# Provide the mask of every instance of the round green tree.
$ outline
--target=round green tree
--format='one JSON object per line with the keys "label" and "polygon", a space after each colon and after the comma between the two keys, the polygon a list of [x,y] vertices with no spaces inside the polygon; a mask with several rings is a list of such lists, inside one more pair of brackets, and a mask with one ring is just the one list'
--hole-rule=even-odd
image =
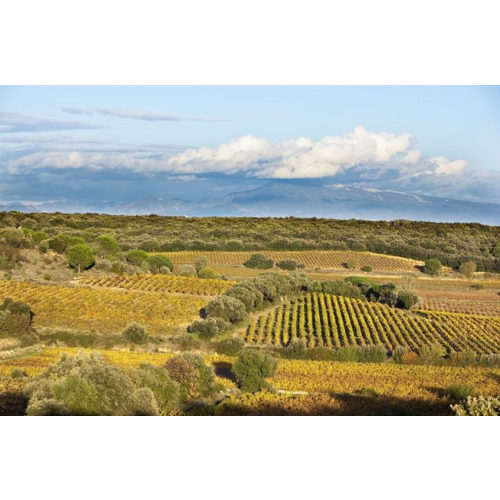
{"label": "round green tree", "polygon": [[274,375],[278,366],[278,360],[268,354],[255,350],[244,350],[239,353],[237,359],[232,368],[233,373],[235,376],[241,389],[247,392],[257,392],[264,389],[268,389],[270,385],[265,379]]}
{"label": "round green tree", "polygon": [[95,256],[93,251],[88,245],[84,244],[78,244],[70,247],[67,251],[67,257],[69,265],[74,268],[78,270],[78,273],[80,273],[82,269],[87,269],[91,267],[95,264]]}

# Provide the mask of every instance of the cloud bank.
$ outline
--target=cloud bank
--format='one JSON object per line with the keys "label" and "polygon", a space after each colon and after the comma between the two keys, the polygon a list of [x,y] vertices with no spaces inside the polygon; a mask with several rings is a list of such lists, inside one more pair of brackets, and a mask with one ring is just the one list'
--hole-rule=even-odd
{"label": "cloud bank", "polygon": [[74,144],[65,149],[62,143],[50,150],[45,146],[34,151],[19,154],[5,162],[8,175],[18,176],[30,174],[38,171],[71,171],[128,172],[132,175],[152,176],[163,175],[166,181],[192,182],[205,175],[234,176],[242,179],[241,184],[244,189],[244,179],[330,179],[363,187],[407,191],[438,196],[453,197],[470,200],[499,202],[497,192],[500,185],[500,171],[471,171],[467,161],[460,159],[448,159],[442,156],[427,156],[413,147],[414,139],[409,133],[399,134],[369,132],[360,126],[343,135],[327,136],[317,141],[304,137],[273,143],[264,138],[247,135],[218,145],[184,149],[154,147],[132,148],[119,148],[114,152],[91,144],[73,149]]}

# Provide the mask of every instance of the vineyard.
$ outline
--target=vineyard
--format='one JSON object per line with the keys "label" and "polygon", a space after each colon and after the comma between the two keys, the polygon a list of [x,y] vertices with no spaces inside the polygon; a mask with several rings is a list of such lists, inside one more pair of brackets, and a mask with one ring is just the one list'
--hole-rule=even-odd
{"label": "vineyard", "polygon": [[332,347],[336,348],[348,345],[373,345],[382,344],[389,350],[398,345],[405,346],[413,350],[417,350],[426,345],[441,345],[448,351],[463,351],[471,349],[479,353],[494,353],[500,351],[500,318],[492,317],[422,311],[417,314],[397,310],[381,304],[319,293],[313,293],[290,301],[262,316],[252,323],[243,334],[246,342],[250,344],[279,345],[285,346],[293,341],[302,340],[309,348],[318,347]]}
{"label": "vineyard", "polygon": [[[354,261],[357,267],[370,266],[376,271],[405,272],[415,272],[422,263],[414,260],[397,257],[366,252],[342,251],[257,251],[276,262],[290,258],[300,264],[304,264],[306,268],[343,269],[347,262]],[[192,264],[195,259],[206,256],[210,264],[216,266],[241,266],[255,252],[244,251],[240,252],[231,252],[217,251],[213,252],[193,251],[164,253],[175,264]]]}
{"label": "vineyard", "polygon": [[157,275],[146,274],[141,275],[123,276],[113,276],[101,278],[90,278],[81,280],[81,283],[96,287],[111,288],[119,288],[129,290],[137,290],[151,292],[174,293],[195,295],[214,296],[223,294],[234,282],[216,279],[202,279],[194,277],[186,277],[173,275],[155,274]]}
{"label": "vineyard", "polygon": [[35,314],[33,325],[43,327],[64,328],[89,331],[94,330],[105,333],[120,333],[127,324],[134,321],[145,325],[150,333],[155,334],[166,333],[176,326],[190,322],[199,315],[199,311],[209,300],[205,298],[193,296],[167,295],[161,293],[126,290],[101,289],[86,287],[70,287],[54,285],[43,285],[24,282],[8,281],[0,281],[0,301],[8,297],[28,303]]}
{"label": "vineyard", "polygon": [[417,306],[419,310],[426,311],[441,311],[454,313],[479,315],[500,317],[500,302],[498,301],[485,302],[473,300],[434,299],[430,298],[431,299],[425,299]]}
{"label": "vineyard", "polygon": [[[294,391],[306,391],[302,396],[266,392],[229,397],[222,404],[198,411],[219,415],[240,415],[299,414],[310,415],[333,414],[399,414],[450,414],[449,402],[441,397],[439,391],[452,384],[460,383],[473,386],[479,394],[494,395],[500,393],[500,368],[456,367],[380,364],[343,363],[323,361],[282,360],[271,382],[277,390]],[[13,369],[19,369],[29,377],[15,380],[5,377],[6,386],[0,385],[0,397],[3,388],[11,393],[17,390],[21,394],[27,383],[56,361],[64,351],[74,355],[78,349],[47,349],[29,356],[0,361],[0,376],[8,377]],[[125,368],[137,366],[145,362],[161,367],[171,357],[171,353],[99,351],[112,363]],[[219,363],[232,363],[234,358],[217,355],[206,355],[206,361],[215,365]],[[364,396],[362,392],[368,387],[377,392],[377,398]],[[229,388],[235,385],[226,378],[218,378],[219,382]]]}

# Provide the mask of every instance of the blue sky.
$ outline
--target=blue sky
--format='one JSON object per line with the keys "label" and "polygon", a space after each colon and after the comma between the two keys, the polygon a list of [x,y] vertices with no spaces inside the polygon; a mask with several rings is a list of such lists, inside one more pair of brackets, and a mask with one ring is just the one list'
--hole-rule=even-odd
{"label": "blue sky", "polygon": [[496,201],[500,186],[500,87],[202,87],[48,87],[0,87],[0,201],[27,200],[39,201],[59,199],[131,201],[150,196],[179,197],[190,199],[224,195],[232,191],[256,187],[272,179],[283,181],[314,178],[325,182],[348,183],[380,189],[391,189],[473,200]]}

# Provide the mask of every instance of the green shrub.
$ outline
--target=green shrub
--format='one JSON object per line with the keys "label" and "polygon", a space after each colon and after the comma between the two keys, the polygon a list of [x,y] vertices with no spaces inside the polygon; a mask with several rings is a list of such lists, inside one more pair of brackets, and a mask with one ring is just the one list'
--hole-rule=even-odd
{"label": "green shrub", "polygon": [[216,297],[209,302],[205,308],[205,311],[208,317],[217,317],[231,323],[239,322],[246,317],[246,313],[244,304],[240,300],[224,295]]}
{"label": "green shrub", "polygon": [[148,255],[145,251],[141,250],[133,250],[129,252],[128,253],[126,257],[127,261],[136,266],[140,266],[143,261],[147,261],[148,257]]}
{"label": "green shrub", "polygon": [[177,403],[179,398],[179,385],[170,378],[166,370],[162,367],[155,366],[148,363],[142,363],[135,373],[136,381],[136,386],[142,388],[146,388],[151,390],[159,407],[160,411],[165,412],[172,410]]}
{"label": "green shrub", "polygon": [[12,335],[22,335],[30,332],[34,314],[33,314],[29,305],[21,301],[15,301],[10,298],[5,298],[3,302],[0,306],[0,331]]}
{"label": "green shrub", "polygon": [[16,379],[23,378],[27,377],[27,374],[22,370],[18,368],[13,368],[10,374],[10,375],[12,379]]}
{"label": "green shrub", "polygon": [[418,295],[412,292],[408,291],[400,291],[397,295],[396,307],[403,309],[409,310],[418,303],[419,299]]}
{"label": "green shrub", "polygon": [[134,322],[128,324],[124,330],[123,335],[124,339],[132,343],[137,344],[143,344],[147,343],[149,336],[144,326]]}
{"label": "green shrub", "polygon": [[262,254],[253,254],[245,263],[244,261],[244,266],[249,268],[264,269],[270,269],[274,266],[274,261]]}
{"label": "green shrub", "polygon": [[366,363],[384,363],[387,359],[387,349],[382,345],[364,345],[357,348],[359,352],[359,361]]}
{"label": "green shrub", "polygon": [[221,385],[217,384],[214,370],[212,366],[206,364],[202,356],[198,354],[188,353],[183,353],[168,360],[165,366],[167,372],[170,378],[179,384],[181,393],[181,399],[185,400],[192,398],[208,397],[221,389]]}
{"label": "green shrub", "polygon": [[215,337],[224,331],[229,325],[229,323],[223,319],[218,317],[209,317],[203,320],[195,320],[189,328],[190,333],[197,334],[201,339],[205,340],[209,340]]}
{"label": "green shrub", "polygon": [[23,347],[22,348],[34,345],[39,342],[40,339],[36,333],[32,331],[29,331],[20,336],[20,347]]}
{"label": "green shrub", "polygon": [[68,264],[79,272],[83,269],[88,269],[95,264],[95,256],[93,251],[88,245],[82,244],[78,244],[68,248],[67,253]]}
{"label": "green shrub", "polygon": [[177,269],[177,273],[181,276],[185,276],[192,277],[196,276],[196,270],[194,266],[189,264],[180,264]]}
{"label": "green shrub", "polygon": [[422,346],[419,351],[419,363],[426,365],[437,365],[442,364],[447,353],[444,347],[438,344],[430,346]]}
{"label": "green shrub", "polygon": [[469,397],[463,402],[455,405],[451,405],[451,408],[457,416],[500,416],[500,397],[488,397],[481,396],[477,397]]}
{"label": "green shrub", "polygon": [[473,395],[474,391],[473,387],[463,384],[454,384],[447,386],[444,390],[444,395],[448,397],[453,400],[463,400]]}
{"label": "green shrub", "polygon": [[175,340],[179,350],[183,352],[189,351],[193,351],[199,349],[201,345],[201,342],[197,334],[191,333],[187,333],[177,337]]}
{"label": "green shrub", "polygon": [[337,360],[345,362],[358,362],[360,354],[359,350],[354,346],[343,346],[337,350]]}
{"label": "green shrub", "polygon": [[204,279],[215,279],[219,278],[219,275],[213,268],[209,267],[203,267],[198,273],[198,277]]}
{"label": "green shrub", "polygon": [[293,271],[293,270],[297,269],[297,265],[296,261],[289,259],[285,259],[280,261],[276,264],[280,269]]}
{"label": "green shrub", "polygon": [[427,259],[424,264],[423,271],[424,273],[429,275],[436,276],[440,275],[442,269],[442,265],[440,261],[436,259]]}
{"label": "green shrub", "polygon": [[206,257],[202,256],[194,260],[193,264],[196,272],[198,274],[202,268],[208,267],[209,263],[208,259]]}
{"label": "green shrub", "polygon": [[238,354],[245,346],[244,342],[241,338],[233,337],[235,338],[230,338],[222,340],[218,343],[216,349],[218,353],[223,355],[234,356]]}
{"label": "green shrub", "polygon": [[168,268],[170,272],[173,271],[174,266],[170,260],[166,256],[162,255],[153,255],[149,257],[148,256],[147,261],[151,269],[154,273],[158,273],[163,267]]}
{"label": "green shrub", "polygon": [[361,269],[361,271],[368,273],[371,273],[373,270],[372,266],[363,266]]}
{"label": "green shrub", "polygon": [[274,375],[278,366],[278,360],[268,354],[254,350],[243,350],[238,355],[237,361],[233,364],[232,371],[236,378],[239,386],[244,391],[253,393],[265,389],[269,389],[270,385],[265,379]]}
{"label": "green shrub", "polygon": [[391,354],[392,359],[393,359],[396,364],[402,364],[403,362],[403,356],[407,353],[409,352],[409,348],[407,346],[403,346],[397,345],[393,350]]}
{"label": "green shrub", "polygon": [[133,376],[116,366],[111,364],[100,354],[95,352],[87,353],[80,351],[75,357],[64,353],[58,361],[30,384],[27,390],[29,402],[26,414],[31,416],[50,415],[158,415],[159,411],[153,392],[149,389],[144,387],[139,388],[135,385]]}
{"label": "green shrub", "polygon": [[113,236],[104,234],[97,237],[96,241],[99,247],[101,256],[106,257],[110,256],[115,255],[121,251],[121,249],[117,241]]}
{"label": "green shrub", "polygon": [[477,266],[475,262],[471,261],[467,261],[461,264],[460,263],[459,269],[460,273],[461,273],[468,278],[471,278],[474,273],[476,272],[477,268]]}
{"label": "green shrub", "polygon": [[283,348],[282,353],[282,357],[289,359],[306,359],[308,352],[307,346],[304,341],[300,340],[290,342],[290,344]]}
{"label": "green shrub", "polygon": [[477,364],[478,357],[476,352],[469,349],[461,352],[450,352],[450,360],[453,365],[458,366],[469,366]]}

